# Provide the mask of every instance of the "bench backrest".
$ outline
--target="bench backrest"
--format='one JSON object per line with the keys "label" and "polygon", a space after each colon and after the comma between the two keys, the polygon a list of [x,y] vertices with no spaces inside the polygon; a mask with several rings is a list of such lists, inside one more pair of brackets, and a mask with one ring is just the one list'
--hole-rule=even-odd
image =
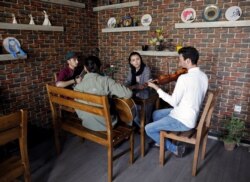
{"label": "bench backrest", "polygon": [[52,113],[53,120],[54,120],[58,119],[59,115],[57,111],[58,107],[56,106],[62,106],[66,107],[70,109],[77,109],[90,113],[104,117],[104,118],[106,122],[107,131],[109,131],[112,129],[111,120],[109,109],[109,105],[108,98],[107,96],[101,96],[75,91],[63,88],[61,88],[49,85],[46,85],[50,104]]}

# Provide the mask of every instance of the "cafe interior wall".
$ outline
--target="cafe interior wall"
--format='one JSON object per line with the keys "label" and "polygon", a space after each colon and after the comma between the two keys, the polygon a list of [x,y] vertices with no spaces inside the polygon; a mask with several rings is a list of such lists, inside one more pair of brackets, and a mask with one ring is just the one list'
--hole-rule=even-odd
{"label": "cafe interior wall", "polygon": [[[250,27],[214,28],[176,29],[174,25],[182,22],[180,16],[182,11],[188,7],[195,8],[197,15],[195,22],[203,22],[202,13],[208,1],[201,1],[157,0],[140,0],[140,6],[105,10],[93,13],[93,7],[102,5],[103,1],[77,1],[86,3],[85,9],[46,3],[36,0],[13,0],[0,2],[0,22],[11,22],[11,13],[15,13],[19,22],[28,24],[29,20],[28,14],[32,13],[36,24],[42,24],[43,18],[42,10],[46,10],[52,25],[64,26],[65,32],[52,32],[17,30],[0,30],[3,38],[10,36],[16,37],[21,43],[23,49],[29,54],[26,60],[0,61],[0,73],[1,107],[2,113],[8,113],[21,108],[28,108],[30,121],[34,124],[43,127],[50,123],[50,112],[45,87],[46,83],[53,84],[53,72],[59,71],[64,65],[64,55],[69,49],[78,52],[80,56],[80,61],[96,47],[100,49],[100,57],[104,64],[112,64],[118,69],[114,75],[115,80],[123,83],[128,71],[128,56],[132,51],[141,50],[141,45],[147,44],[153,31],[159,28],[163,28],[166,38],[172,39],[175,44],[182,42],[182,46],[195,46],[200,52],[199,66],[205,71],[209,78],[210,89],[222,88],[216,106],[212,121],[212,133],[216,134],[223,130],[222,121],[225,117],[233,114],[245,121],[248,128],[250,124],[250,95],[249,91],[250,67],[250,40],[249,35]],[[102,29],[107,27],[107,23],[110,17],[120,18],[128,14],[139,19],[145,14],[152,14],[151,31],[102,33]],[[158,75],[173,72],[178,68],[178,57],[143,56],[144,62],[151,67],[154,78]],[[222,12],[219,21],[225,21],[225,12],[228,7],[235,5],[240,6],[243,12],[240,20],[250,20],[250,8],[249,1],[229,0],[216,0]],[[242,106],[242,112],[234,113],[233,109],[235,104]],[[167,90],[173,90],[174,83],[162,86]],[[132,2],[135,0],[124,0],[121,2]]]}
{"label": "cafe interior wall", "polygon": [[[29,114],[29,121],[32,125],[44,128],[50,127],[51,116],[45,84],[54,84],[54,80],[53,73],[57,72],[66,65],[65,56],[67,51],[75,51],[79,56],[80,65],[85,57],[91,54],[98,44],[97,31],[97,16],[93,11],[93,1],[89,0],[79,1],[78,2],[86,3],[86,8],[80,8],[50,3],[37,0],[20,0],[0,1],[0,22],[8,23],[12,23],[12,13],[14,13],[19,24],[29,24],[30,19],[28,15],[32,14],[36,25],[42,25],[44,20],[43,9],[47,12],[52,26],[63,26],[65,31],[53,31],[19,30],[0,29],[0,46],[6,37],[15,37],[21,44],[22,49],[27,53],[28,59],[8,60],[0,61],[0,115],[10,113],[22,108],[27,109]],[[8,54],[4,49],[2,54]]]}
{"label": "cafe interior wall", "polygon": [[[173,39],[174,44],[182,43],[183,46],[194,46],[199,50],[200,54],[199,66],[208,75],[209,81],[209,89],[215,89],[221,88],[224,89],[220,93],[212,119],[211,134],[219,135],[223,129],[223,119],[229,117],[233,114],[245,121],[248,131],[250,126],[250,38],[250,27],[212,28],[178,29],[175,28],[175,23],[182,23],[181,16],[181,12],[186,8],[190,7],[195,9],[197,16],[195,22],[204,22],[202,14],[204,9],[209,5],[207,0],[190,0],[186,1],[174,0],[146,0],[140,2],[139,6],[117,9],[98,11],[98,25],[100,56],[103,61],[114,65],[118,70],[114,75],[115,79],[123,83],[129,70],[128,59],[129,55],[132,51],[141,50],[141,46],[149,43],[152,33],[158,28],[163,28],[166,39]],[[140,19],[145,14],[149,14],[152,16],[151,31],[139,31],[102,33],[102,29],[107,27],[107,23],[110,17],[121,18],[127,15]],[[142,56],[145,63],[151,67],[154,78],[161,74],[165,74],[173,72],[178,69],[178,57],[170,57]],[[250,1],[228,0],[217,0],[216,5],[221,9],[221,17],[216,21],[227,21],[225,18],[225,11],[232,6],[240,6],[243,13],[239,20],[250,20]],[[241,105],[241,113],[234,112],[234,105]],[[167,90],[173,90],[174,86],[172,84],[163,86]],[[125,2],[131,2],[135,0],[122,1]],[[250,136],[246,136],[247,139],[250,140]]]}

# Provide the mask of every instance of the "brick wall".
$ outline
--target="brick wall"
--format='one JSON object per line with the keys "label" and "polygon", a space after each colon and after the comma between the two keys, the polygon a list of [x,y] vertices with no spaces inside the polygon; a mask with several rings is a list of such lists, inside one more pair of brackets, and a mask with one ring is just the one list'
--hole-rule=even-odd
{"label": "brick wall", "polygon": [[[149,35],[157,28],[163,28],[168,38],[172,38],[175,44],[182,40],[184,46],[190,45],[196,47],[200,52],[200,59],[199,66],[205,71],[209,78],[210,89],[214,89],[220,87],[223,89],[219,97],[213,117],[212,124],[212,131],[215,133],[219,132],[222,128],[223,119],[232,115],[235,104],[243,106],[241,113],[233,113],[238,117],[245,121],[248,128],[250,127],[250,72],[250,27],[216,28],[175,29],[175,23],[182,23],[181,18],[181,13],[186,7],[191,7],[196,10],[197,18],[194,22],[199,22],[204,21],[201,14],[207,5],[205,1],[191,1],[169,0],[146,0],[140,2],[140,6],[128,8],[101,11],[98,13],[99,35],[99,45],[101,52],[101,56],[102,60],[113,64],[119,68],[119,71],[115,74],[115,78],[123,82],[128,70],[128,57],[131,51],[141,50],[141,44],[147,44],[151,36]],[[110,17],[121,18],[129,13],[133,17],[137,17],[141,18],[144,14],[151,14],[153,19],[150,31],[140,32],[129,32],[101,33],[101,29],[106,27],[107,22]],[[155,77],[162,73],[166,73],[176,71],[178,64],[178,58],[170,57],[159,57],[143,56],[143,59],[151,68]],[[221,10],[221,18],[217,21],[226,21],[225,16],[225,12],[228,7],[236,5],[241,7],[243,14],[240,20],[250,20],[250,1],[228,0],[218,0],[218,5]],[[174,88],[171,85],[170,89]]]}
{"label": "brick wall", "polygon": [[98,45],[97,28],[97,16],[92,10],[93,5],[91,0],[87,1],[77,1],[87,3],[85,9],[42,2],[38,0],[18,0],[7,1],[4,0],[0,2],[0,22],[12,22],[11,13],[15,13],[18,23],[28,24],[30,19],[27,15],[32,14],[37,25],[42,25],[44,18],[42,11],[44,10],[48,13],[51,24],[55,26],[63,26],[65,30],[63,32],[43,31],[13,30],[0,29],[1,38],[0,42],[1,46],[4,38],[9,37],[16,37],[20,42],[23,49],[28,55],[28,59],[23,59],[11,61],[0,61],[0,99],[1,97],[0,113],[4,114],[9,113],[21,108],[25,108],[29,110],[29,119],[32,123],[44,127],[50,120],[50,114],[45,86],[46,83],[53,83],[53,73],[58,71],[66,65],[64,59],[67,51],[71,50],[77,52],[81,60],[93,50]]}
{"label": "brick wall", "polygon": [[[91,53],[91,50],[98,45],[100,49],[100,58],[105,63],[113,64],[118,68],[118,72],[114,74],[116,80],[123,82],[128,70],[128,57],[130,53],[135,50],[140,50],[142,44],[147,44],[151,34],[156,28],[163,28],[167,38],[172,38],[174,43],[176,43],[182,40],[184,46],[190,45],[196,47],[200,52],[200,59],[199,66],[208,74],[211,90],[222,86],[223,90],[219,97],[213,117],[212,126],[213,132],[216,133],[221,130],[222,119],[232,114],[234,105],[237,104],[242,106],[242,113],[234,113],[247,123],[248,128],[250,123],[250,95],[249,91],[250,85],[250,42],[249,35],[250,31],[250,27],[218,28],[175,29],[173,24],[182,22],[180,17],[181,13],[185,8],[190,7],[195,8],[197,15],[195,22],[204,21],[202,17],[202,12],[207,5],[205,1],[155,0],[146,0],[140,1],[140,7],[134,7],[93,12],[92,8],[96,6],[94,2],[101,6],[103,1],[81,1],[87,4],[85,9],[76,8],[35,1],[6,1],[0,2],[0,22],[11,22],[11,13],[14,12],[20,21],[26,23],[30,22],[28,16],[31,12],[37,24],[42,24],[43,20],[42,10],[46,10],[50,17],[52,25],[65,26],[65,32],[20,31],[18,30],[0,30],[2,37],[13,36],[18,38],[24,49],[28,54],[29,58],[25,60],[10,61],[0,62],[0,80],[1,98],[4,102],[4,112],[10,112],[19,108],[29,108],[32,122],[38,124],[47,123],[50,117],[47,99],[44,84],[53,82],[53,78],[52,73],[59,70],[64,64],[63,58],[66,51],[71,50],[77,51],[83,57]],[[145,14],[151,14],[153,21],[151,25],[151,31],[133,32],[102,33],[101,29],[106,27],[110,17],[121,18],[129,13],[133,17],[141,18]],[[143,56],[144,62],[150,66],[155,77],[160,74],[175,71],[178,65],[178,57],[159,57]],[[228,7],[236,5],[241,7],[243,14],[240,20],[250,20],[250,1],[228,0],[217,0],[219,6],[222,12],[221,17],[218,21],[225,21],[225,12]],[[173,84],[164,86],[167,89],[173,89]],[[135,0],[123,0],[123,2],[131,2]]]}

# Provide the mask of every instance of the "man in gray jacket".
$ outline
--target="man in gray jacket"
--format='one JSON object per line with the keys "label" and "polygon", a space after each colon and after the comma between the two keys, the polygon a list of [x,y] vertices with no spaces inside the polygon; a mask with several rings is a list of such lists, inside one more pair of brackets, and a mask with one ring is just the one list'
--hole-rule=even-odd
{"label": "man in gray jacket", "polygon": [[[98,57],[94,56],[90,56],[85,59],[84,64],[84,68],[87,73],[84,77],[80,83],[75,86],[74,90],[77,91],[93,94],[98,95],[106,95],[111,96],[109,97],[115,96],[119,98],[131,98],[132,96],[132,92],[130,89],[125,86],[115,82],[116,81],[107,76],[103,76],[99,74],[101,65],[101,63]],[[82,125],[87,128],[96,131],[104,131],[106,130],[106,126],[104,118],[100,116],[94,115],[84,111],[76,110],[76,112],[78,116],[82,121]],[[115,114],[111,113],[112,122],[112,126],[114,126],[117,122],[117,117]]]}

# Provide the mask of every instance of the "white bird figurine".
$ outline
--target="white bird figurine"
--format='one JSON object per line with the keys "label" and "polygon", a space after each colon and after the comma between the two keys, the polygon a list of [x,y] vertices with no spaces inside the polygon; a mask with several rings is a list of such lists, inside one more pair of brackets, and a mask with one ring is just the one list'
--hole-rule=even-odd
{"label": "white bird figurine", "polygon": [[27,15],[30,17],[30,21],[29,24],[31,25],[35,25],[35,24],[32,14]]}
{"label": "white bird figurine", "polygon": [[15,14],[12,14],[12,20],[13,18],[12,22],[13,24],[17,24],[17,20],[16,19]]}
{"label": "white bird figurine", "polygon": [[47,26],[51,26],[51,24],[49,20],[48,15],[44,9],[43,13],[45,18],[43,24],[43,25]]}

